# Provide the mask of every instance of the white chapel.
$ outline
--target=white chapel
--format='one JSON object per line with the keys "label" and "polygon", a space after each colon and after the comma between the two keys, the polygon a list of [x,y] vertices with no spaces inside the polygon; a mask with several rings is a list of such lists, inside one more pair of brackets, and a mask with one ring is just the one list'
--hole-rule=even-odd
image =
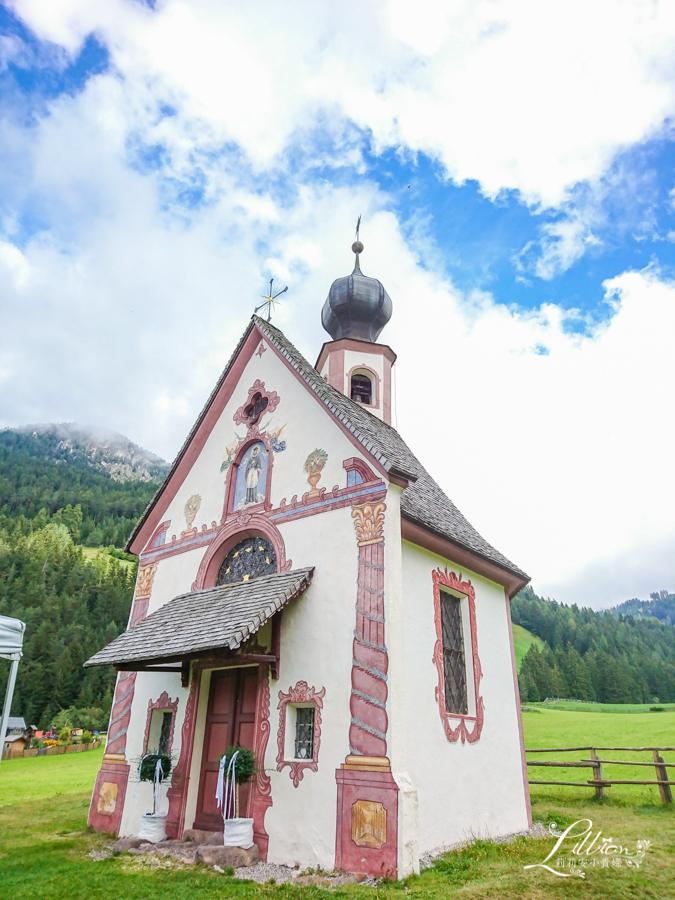
{"label": "white chapel", "polygon": [[164,481],[130,538],[127,549],[139,556],[139,572],[127,631],[89,660],[87,665],[115,665],[118,674],[105,753],[92,798],[89,822],[96,829],[126,836],[137,836],[152,784],[140,784],[140,801],[134,799],[137,759],[159,750],[175,760],[167,793],[167,835],[179,840],[187,830],[224,831],[216,796],[220,757],[235,744],[254,751],[255,775],[240,791],[241,814],[253,818],[253,839],[263,861],[401,877],[419,869],[419,856],[473,834],[499,835],[527,829],[531,820],[509,600],[528,582],[528,577],[477,533],[411,452],[392,424],[392,373],[397,354],[378,338],[392,315],[392,302],[381,282],[360,272],[361,242],[354,243],[355,270],[332,284],[320,317],[329,337],[313,367],[274,325],[254,315]]}

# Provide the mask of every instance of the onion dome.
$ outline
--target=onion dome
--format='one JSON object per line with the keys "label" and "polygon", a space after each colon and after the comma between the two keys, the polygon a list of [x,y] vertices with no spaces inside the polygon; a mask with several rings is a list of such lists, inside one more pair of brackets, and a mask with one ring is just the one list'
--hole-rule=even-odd
{"label": "onion dome", "polygon": [[322,310],[321,322],[324,328],[334,340],[349,338],[375,343],[392,314],[392,301],[380,281],[363,275],[360,269],[359,256],[363,249],[363,245],[358,239],[351,247],[356,256],[355,266],[351,275],[336,279],[332,285]]}

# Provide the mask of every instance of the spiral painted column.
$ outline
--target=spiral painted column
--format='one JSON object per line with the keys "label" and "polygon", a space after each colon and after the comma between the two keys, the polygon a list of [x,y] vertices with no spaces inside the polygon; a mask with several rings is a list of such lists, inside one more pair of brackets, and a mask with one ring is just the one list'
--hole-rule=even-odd
{"label": "spiral painted column", "polygon": [[385,505],[381,503],[375,506],[355,507],[352,512],[355,522],[359,552],[357,597],[351,680],[352,684],[350,701],[351,721],[349,734],[350,754],[371,757],[385,757],[387,752],[387,729],[388,721],[386,712],[388,656],[385,640],[384,582],[384,556],[383,529]]}
{"label": "spiral painted column", "polygon": [[[137,672],[119,672],[117,680],[108,730],[108,737],[101,767],[97,776],[89,812],[88,824],[98,831],[107,831],[116,835],[119,831],[130,769],[126,759],[127,733],[131,715]],[[147,615],[154,578],[157,568],[156,563],[139,567],[134,600],[129,620],[129,628],[141,621]]]}
{"label": "spiral painted column", "polygon": [[386,506],[382,501],[352,507],[358,549],[356,620],[353,643],[351,676],[349,754],[336,774],[338,794],[336,832],[336,869],[395,877],[397,869],[398,788],[392,775],[387,752],[388,717],[386,709],[387,695],[388,652],[385,641],[384,548],[384,526]]}

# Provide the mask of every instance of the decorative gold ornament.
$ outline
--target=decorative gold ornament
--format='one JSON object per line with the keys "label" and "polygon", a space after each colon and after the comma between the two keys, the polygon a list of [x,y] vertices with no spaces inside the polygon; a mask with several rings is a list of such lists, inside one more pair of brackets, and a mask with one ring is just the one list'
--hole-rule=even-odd
{"label": "decorative gold ornament", "polygon": [[194,520],[200,508],[202,500],[201,496],[199,494],[195,494],[190,496],[185,505],[184,510],[188,530],[192,529]]}
{"label": "decorative gold ornament", "polygon": [[352,839],[357,846],[363,846],[379,850],[386,842],[386,810],[381,803],[372,801],[358,800],[352,805]]}
{"label": "decorative gold ornament", "polygon": [[352,516],[355,520],[355,527],[358,546],[363,546],[382,542],[384,538],[384,525],[386,505],[382,503],[372,504],[368,503],[363,505],[352,507]]}
{"label": "decorative gold ornament", "polygon": [[151,594],[154,578],[158,567],[157,564],[148,564],[139,568],[138,577],[136,587],[135,600],[145,599],[149,599]]}
{"label": "decorative gold ornament", "polygon": [[115,811],[118,792],[118,785],[113,782],[104,782],[101,786],[97,806],[97,812],[101,815],[111,816]]}

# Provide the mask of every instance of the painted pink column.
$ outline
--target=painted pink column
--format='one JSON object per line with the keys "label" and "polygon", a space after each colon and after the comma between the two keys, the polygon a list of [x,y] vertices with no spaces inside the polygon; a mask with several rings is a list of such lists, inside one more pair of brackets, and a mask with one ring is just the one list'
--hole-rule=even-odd
{"label": "painted pink column", "polygon": [[351,680],[352,684],[350,701],[351,721],[349,734],[350,754],[384,758],[387,752],[387,731],[388,721],[386,712],[388,657],[385,639],[384,594],[384,543],[380,542],[359,545],[358,586]]}
{"label": "painted pink column", "polygon": [[[88,820],[88,824],[98,831],[106,831],[118,836],[130,769],[126,759],[127,736],[137,676],[137,672],[119,672],[117,680],[108,730],[106,748],[93,791]],[[154,577],[157,569],[157,564],[150,564],[139,568],[133,604],[129,619],[129,629],[147,616]]]}
{"label": "painted pink column", "polygon": [[388,720],[386,709],[388,656],[385,640],[384,571],[384,522],[386,506],[381,502],[352,507],[358,547],[358,566],[356,618],[353,646],[350,705],[349,752],[344,764],[337,771],[336,869],[365,872],[372,875],[396,877],[397,868],[398,790],[386,755]]}

